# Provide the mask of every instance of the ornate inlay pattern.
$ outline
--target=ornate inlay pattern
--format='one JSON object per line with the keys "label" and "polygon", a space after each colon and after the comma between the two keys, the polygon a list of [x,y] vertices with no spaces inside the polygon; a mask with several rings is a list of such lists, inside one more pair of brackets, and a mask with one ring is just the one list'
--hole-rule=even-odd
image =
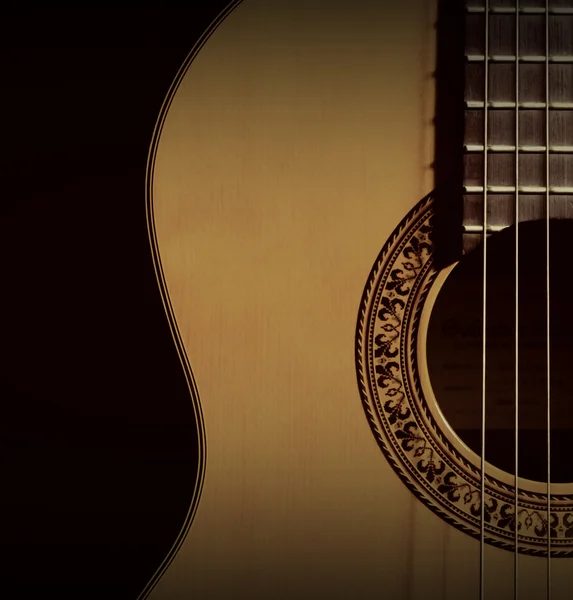
{"label": "ornate inlay pattern", "polygon": [[[417,339],[422,308],[437,274],[433,264],[431,234],[433,210],[432,197],[428,196],[419,203],[398,226],[383,248],[372,269],[362,297],[356,333],[356,363],[359,388],[367,417],[377,441],[396,472],[419,499],[448,522],[476,538],[480,536],[481,505],[481,476],[479,468],[460,453],[446,432],[439,427],[430,410],[420,383],[418,364]],[[515,521],[514,487],[486,475],[484,514],[486,542],[514,551]],[[547,555],[547,496],[524,488],[518,490],[518,510],[517,519],[519,551],[529,554]],[[552,556],[567,556],[573,554],[573,496],[552,494],[549,524]]]}

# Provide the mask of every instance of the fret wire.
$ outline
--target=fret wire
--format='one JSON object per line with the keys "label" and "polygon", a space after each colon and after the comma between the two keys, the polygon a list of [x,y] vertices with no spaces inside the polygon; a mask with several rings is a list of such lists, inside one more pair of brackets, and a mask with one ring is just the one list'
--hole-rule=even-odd
{"label": "fret wire", "polygon": [[[488,61],[484,61],[484,68],[484,149],[483,153],[484,161],[483,210],[483,270],[482,347],[482,388],[481,411],[481,478],[480,501],[480,580],[479,584],[480,594],[480,600],[484,600],[484,560],[485,554],[484,550],[485,534],[485,446],[486,402],[486,330],[487,296],[486,278],[487,270],[487,205],[488,183],[488,94],[489,90],[488,79]],[[484,54],[489,55],[489,0],[485,0],[484,13],[485,24],[484,31],[485,35]]]}
{"label": "fret wire", "polygon": [[515,54],[515,218],[515,340],[515,353],[514,357],[515,367],[515,384],[514,450],[515,454],[514,461],[515,486],[514,491],[514,518],[515,522],[514,529],[514,600],[518,600],[518,558],[519,536],[518,519],[519,521],[518,498],[519,428],[519,292],[519,258],[518,254],[519,244],[519,81],[520,64],[519,53],[520,32],[519,11],[519,0],[516,0],[515,21],[515,43],[516,47]]}
{"label": "fret wire", "polygon": [[[500,194],[511,194],[515,193],[515,186],[503,186],[487,185],[487,193]],[[545,186],[519,186],[519,194],[547,194],[547,189]],[[564,195],[573,194],[573,186],[550,186],[549,191],[550,193],[558,195]],[[466,193],[483,193],[483,186],[468,185],[464,185],[462,190]]]}
{"label": "fret wire", "polygon": [[[519,153],[536,154],[545,154],[546,150],[546,146],[537,146],[521,145],[518,147],[511,145],[493,144],[495,145],[488,145],[488,152],[493,153],[506,153],[518,151]],[[553,154],[564,154],[573,153],[573,146],[550,146],[549,152]],[[483,152],[483,144],[466,144],[464,147],[464,152],[471,153]]]}
{"label": "fret wire", "polygon": [[[526,55],[517,57],[518,61],[522,63],[544,63],[548,61],[550,63],[573,63],[573,56],[563,56],[555,55],[551,56],[537,55]],[[487,57],[489,62],[512,63],[516,61],[516,55],[490,55]],[[485,55],[481,54],[466,54],[465,58],[467,62],[485,62]]]}
{"label": "fret wire", "polygon": [[[522,14],[539,15],[543,15],[547,14],[554,15],[569,15],[573,14],[573,8],[567,7],[547,7],[547,3],[545,7],[520,7],[518,12]],[[487,9],[490,14],[514,14],[517,10],[513,7],[501,7],[491,7]],[[484,6],[466,6],[466,11],[469,13],[484,13],[485,11]]]}
{"label": "fret wire", "polygon": [[[463,225],[462,229],[464,233],[483,233],[484,230],[482,225]],[[488,225],[486,233],[488,235],[492,233],[501,231],[509,225]]]}
{"label": "fret wire", "polygon": [[[510,109],[515,108],[516,104],[514,101],[489,101],[488,104],[489,109]],[[518,106],[522,109],[540,109],[544,110],[548,107],[546,102],[520,102]],[[549,102],[549,110],[569,110],[573,109],[573,102]],[[476,109],[484,108],[484,101],[465,100],[465,107],[469,109]]]}

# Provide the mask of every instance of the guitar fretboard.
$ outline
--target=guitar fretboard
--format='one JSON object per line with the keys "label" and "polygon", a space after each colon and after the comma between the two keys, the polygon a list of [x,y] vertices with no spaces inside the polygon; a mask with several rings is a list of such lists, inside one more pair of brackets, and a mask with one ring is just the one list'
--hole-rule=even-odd
{"label": "guitar fretboard", "polygon": [[550,218],[573,218],[573,0],[551,0],[547,8],[544,0],[490,0],[487,7],[484,1],[466,1],[465,30],[465,89],[464,174],[463,178],[464,194],[463,224],[464,228],[464,249],[468,251],[478,243],[483,231],[483,203],[486,198],[488,206],[487,230],[495,231],[515,223],[517,201],[519,221],[542,219],[546,217],[548,196]]}

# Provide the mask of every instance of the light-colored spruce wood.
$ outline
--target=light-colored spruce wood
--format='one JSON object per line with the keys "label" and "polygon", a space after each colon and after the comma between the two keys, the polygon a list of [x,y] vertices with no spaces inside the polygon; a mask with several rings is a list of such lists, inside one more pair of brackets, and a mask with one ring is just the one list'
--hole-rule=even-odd
{"label": "light-colored spruce wood", "polygon": [[[196,513],[184,541],[148,597],[154,600],[245,598],[301,599],[432,598],[478,598],[479,543],[440,518],[417,500],[387,463],[368,425],[357,388],[354,353],[355,328],[362,291],[379,250],[406,213],[432,189],[435,34],[435,3],[423,0],[393,2],[300,0],[244,0],[218,27],[192,62],[172,99],[155,152],[152,186],[154,236],[175,321],[198,387],[207,448],[205,476]],[[486,548],[487,598],[512,597],[512,556],[508,551]],[[522,556],[521,598],[544,598],[543,559]],[[563,576],[566,560],[554,561],[554,576]]]}

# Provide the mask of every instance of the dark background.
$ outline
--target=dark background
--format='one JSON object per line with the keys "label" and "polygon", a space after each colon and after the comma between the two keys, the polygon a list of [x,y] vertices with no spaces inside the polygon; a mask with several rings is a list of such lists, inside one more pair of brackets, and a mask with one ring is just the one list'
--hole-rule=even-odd
{"label": "dark background", "polygon": [[171,547],[183,523],[190,502],[197,463],[197,442],[190,397],[163,309],[152,263],[145,218],[145,175],[148,150],[160,108],[174,76],[194,44],[227,2],[210,0],[206,9],[200,3],[178,8],[157,4],[135,9],[21,6],[0,8],[2,124],[2,198],[0,224],[2,275],[0,386],[0,595],[11,597],[42,597],[50,592],[61,598],[136,598]]}

